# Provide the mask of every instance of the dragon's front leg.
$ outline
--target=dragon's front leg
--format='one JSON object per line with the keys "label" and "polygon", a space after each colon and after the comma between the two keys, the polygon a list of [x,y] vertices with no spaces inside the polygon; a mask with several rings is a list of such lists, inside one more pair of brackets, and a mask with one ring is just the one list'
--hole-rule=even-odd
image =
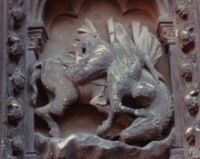
{"label": "dragon's front leg", "polygon": [[126,106],[122,105],[121,101],[119,100],[115,100],[117,101],[110,101],[110,104],[112,105],[102,106],[96,105],[95,107],[101,112],[106,113],[108,116],[106,120],[98,127],[96,133],[100,136],[106,136],[107,132],[111,129],[112,126],[115,121],[116,118],[120,115],[131,115],[129,114],[139,117],[144,118],[148,116],[148,112],[147,110],[142,108],[143,109],[136,109],[130,108]]}
{"label": "dragon's front leg", "polygon": [[[106,134],[112,126],[116,118],[121,115],[135,115],[133,116],[144,118],[148,116],[148,111],[145,109],[136,109],[128,107],[122,104],[122,98],[131,90],[132,86],[135,82],[135,85],[137,81],[134,80],[129,78],[129,76],[125,79],[122,81],[118,81],[114,79],[112,75],[108,74],[108,98],[110,105],[99,109],[103,109],[100,111],[102,111],[108,114],[108,118],[103,122],[101,126],[99,126],[97,130],[97,134],[101,136]],[[128,83],[127,81],[128,79]]]}

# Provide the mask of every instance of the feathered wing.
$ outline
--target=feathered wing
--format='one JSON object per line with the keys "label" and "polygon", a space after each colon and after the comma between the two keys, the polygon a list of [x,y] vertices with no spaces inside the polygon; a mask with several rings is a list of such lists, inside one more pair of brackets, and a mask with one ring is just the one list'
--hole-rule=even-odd
{"label": "feathered wing", "polygon": [[138,51],[136,46],[128,34],[124,26],[121,24],[117,22],[114,22],[112,26],[110,21],[110,33],[111,31],[111,34],[114,29],[114,35],[112,34],[111,38],[110,37],[113,46],[115,49],[114,54],[115,58],[110,68],[109,69],[109,75],[113,77],[114,80],[122,83],[126,81],[129,77],[130,76],[132,76],[135,64],[138,61],[137,52]]}
{"label": "feathered wing", "polygon": [[[115,59],[113,65],[113,66],[118,68],[119,72],[118,76],[119,78],[119,73],[125,80],[125,75],[128,79],[128,74],[133,76],[133,78],[137,78],[137,71],[138,71],[135,65],[136,63],[144,61],[148,69],[152,75],[156,80],[161,79],[163,79],[162,75],[156,70],[154,66],[158,61],[158,60],[162,55],[162,50],[160,42],[158,40],[155,35],[150,32],[147,27],[140,24],[141,23],[134,22],[133,25],[133,40],[131,39],[124,26],[125,25],[119,24],[121,23],[114,22],[114,29],[115,34],[116,35],[111,38],[115,37],[116,41],[116,42],[113,43],[118,43],[118,50],[120,46],[122,51],[115,51]],[[111,68],[111,72],[115,70],[117,68]],[[119,67],[121,65],[124,67]]]}
{"label": "feathered wing", "polygon": [[120,43],[124,50],[124,56],[128,58],[134,62],[138,58],[136,54],[137,54],[138,50],[138,48],[137,47],[128,34],[125,28],[122,24],[116,22],[115,24],[115,28],[116,40]]}
{"label": "feathered wing", "polygon": [[143,51],[148,57],[151,61],[154,66],[158,61],[158,60],[162,55],[162,49],[161,44],[155,35],[149,31],[148,27],[145,26],[138,22],[132,22],[132,27],[133,39],[135,43],[139,50]]}

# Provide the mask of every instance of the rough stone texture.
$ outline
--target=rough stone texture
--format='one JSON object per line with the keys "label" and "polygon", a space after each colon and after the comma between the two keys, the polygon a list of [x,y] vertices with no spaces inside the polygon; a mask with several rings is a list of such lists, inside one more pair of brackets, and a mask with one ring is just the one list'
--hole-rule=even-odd
{"label": "rough stone texture", "polygon": [[130,159],[134,158],[141,159],[145,158],[152,159],[162,158],[164,159],[168,158],[168,150],[171,146],[173,142],[174,138],[174,129],[169,136],[165,140],[161,141],[155,141],[149,144],[144,147],[131,146],[118,141],[111,141],[105,140],[99,137],[92,134],[86,134],[82,133],[70,135],[69,137],[62,139],[58,138],[54,138],[50,139],[46,138],[40,134],[36,134],[36,141],[42,145],[42,147],[48,147],[48,151],[44,151],[41,158],[46,159],[49,157],[56,159],[68,159],[72,158],[75,159],[101,159],[105,158],[112,159],[118,159],[123,158]]}
{"label": "rough stone texture", "polygon": [[[1,54],[0,65],[0,117],[0,158],[7,159],[86,159],[134,158],[157,159],[199,159],[200,136],[199,131],[199,112],[200,36],[199,25],[200,1],[176,0],[136,0],[132,1],[124,0],[46,0],[0,0],[0,50]],[[80,37],[78,33],[90,33],[90,36]],[[79,41],[79,45],[73,46],[74,40]],[[85,19],[90,19],[85,24]]]}

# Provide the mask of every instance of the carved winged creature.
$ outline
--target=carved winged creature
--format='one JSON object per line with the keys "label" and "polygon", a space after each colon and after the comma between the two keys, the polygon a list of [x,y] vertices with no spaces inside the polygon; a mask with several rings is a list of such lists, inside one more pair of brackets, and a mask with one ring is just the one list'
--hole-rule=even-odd
{"label": "carved winged creature", "polygon": [[[44,87],[47,91],[49,102],[47,105],[37,108],[35,111],[36,114],[46,121],[50,129],[49,134],[52,136],[60,136],[60,130],[57,124],[50,115],[62,115],[65,109],[69,108],[73,103],[77,101],[83,104],[90,104],[96,106],[99,111],[107,112],[98,105],[107,105],[107,100],[105,94],[107,85],[106,82],[106,72],[114,59],[112,47],[106,42],[101,39],[93,25],[89,20],[86,20],[82,27],[78,29],[78,34],[75,40],[74,46],[74,50],[69,53],[62,54],[52,57],[51,57],[44,61],[40,61],[35,64],[32,68],[32,76],[31,85],[33,89],[32,103],[35,104],[37,99],[38,93],[38,89],[36,84],[38,79],[40,79]],[[135,109],[124,107],[119,113],[127,113],[136,115],[137,111]]]}
{"label": "carved winged creature", "polygon": [[[120,139],[127,142],[142,141],[156,139],[161,136],[164,130],[169,126],[172,116],[172,106],[170,93],[162,80],[162,76],[157,71],[154,66],[162,54],[161,45],[154,34],[149,32],[148,28],[138,23],[133,23],[133,37],[134,41],[132,41],[122,24],[109,20],[109,27],[111,38],[111,44],[102,40],[91,22],[87,19],[83,26],[78,29],[78,35],[75,41],[73,54],[62,54],[37,63],[33,66],[31,83],[34,92],[32,98],[34,104],[37,98],[38,92],[36,82],[39,78],[46,89],[49,99],[49,103],[35,110],[36,114],[45,120],[48,124],[51,136],[60,136],[60,131],[58,126],[51,116],[51,114],[57,115],[61,115],[65,109],[70,107],[76,101],[83,103],[89,103],[94,106],[100,111],[108,114],[108,117],[97,130],[97,135],[104,135],[111,127],[117,116],[123,114],[132,114],[137,117],[130,126],[122,131],[119,135]],[[152,102],[147,108],[135,109],[126,106],[122,104],[122,97],[130,95],[134,98],[141,96],[150,98]]]}
{"label": "carved winged creature", "polygon": [[[99,127],[97,133],[100,135],[105,134],[107,130],[111,127],[116,116],[121,113],[126,106],[122,105],[122,98],[126,95],[130,93],[132,94],[132,97],[135,97],[135,93],[138,85],[141,79],[141,75],[144,68],[146,67],[149,72],[154,79],[158,83],[163,79],[159,72],[157,72],[153,65],[155,64],[157,59],[162,55],[161,45],[159,45],[158,41],[153,34],[148,32],[147,27],[139,28],[133,28],[136,29],[141,29],[142,32],[140,36],[147,36],[147,39],[147,40],[154,40],[154,46],[151,46],[150,41],[148,47],[156,47],[157,50],[149,50],[152,48],[146,48],[146,50],[143,48],[139,48],[136,44],[140,43],[134,43],[129,36],[126,31],[123,25],[119,23],[115,22],[111,19],[108,22],[108,26],[110,34],[110,40],[112,44],[114,52],[114,58],[112,63],[108,70],[107,83],[108,81],[108,93],[110,105],[106,108],[110,111],[106,112],[110,115],[109,116],[102,126]],[[142,109],[138,109],[138,115],[142,116],[146,114]],[[146,89],[153,87],[147,83],[145,83],[147,88]],[[156,57],[152,57],[155,59],[151,59],[151,54],[155,54]],[[143,39],[143,42],[146,42],[146,39]],[[149,36],[153,37],[150,39],[148,37]],[[145,52],[150,52],[149,55]],[[137,37],[138,39],[142,37]],[[147,47],[145,44],[144,47]],[[157,51],[157,53],[154,52]]]}
{"label": "carved winged creature", "polygon": [[[144,26],[137,22],[132,22],[133,42],[127,33],[124,26],[119,23],[113,23],[111,18],[109,23],[110,29],[115,31],[111,38],[111,41],[115,50],[115,58],[112,64],[109,68],[108,73],[108,89],[109,99],[112,107],[117,107],[117,105],[122,105],[122,99],[125,95],[130,94],[134,98],[141,96],[146,97],[152,100],[151,104],[146,108],[147,113],[142,117],[142,113],[140,117],[136,118],[129,127],[123,130],[119,135],[121,140],[125,141],[127,143],[133,143],[137,141],[152,141],[150,140],[161,138],[163,133],[170,124],[173,114],[172,99],[169,91],[167,87],[164,82],[162,75],[156,70],[154,66],[162,55],[162,50],[161,45],[155,35],[150,32],[146,26]],[[100,132],[105,133],[112,124],[114,119],[117,114],[110,111],[108,119],[104,123],[108,124],[100,127]]]}

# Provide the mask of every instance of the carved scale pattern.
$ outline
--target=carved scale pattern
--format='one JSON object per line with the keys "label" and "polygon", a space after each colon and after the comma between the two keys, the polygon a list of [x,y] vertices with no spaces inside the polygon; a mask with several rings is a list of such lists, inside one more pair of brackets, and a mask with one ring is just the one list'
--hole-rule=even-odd
{"label": "carved scale pattern", "polygon": [[184,112],[184,141],[183,140],[184,145],[184,149],[186,158],[195,159],[199,159],[200,155],[196,149],[198,144],[197,141],[197,135],[199,132],[200,127],[198,118],[199,112],[199,82],[198,84],[199,79],[197,74],[194,73],[199,71],[198,70],[197,56],[198,50],[195,44],[197,43],[194,35],[195,35],[196,31],[195,26],[195,14],[194,10],[195,6],[195,2],[186,0],[175,0],[175,6],[177,6],[176,11],[176,28],[180,28],[176,32],[177,37],[178,41],[179,51],[179,67],[181,82],[181,86],[183,94],[184,102],[183,108]]}
{"label": "carved scale pattern", "polygon": [[24,114],[23,105],[25,76],[24,73],[24,48],[23,44],[25,43],[24,35],[21,33],[24,33],[24,21],[25,17],[24,10],[24,4],[23,0],[9,0],[8,3],[8,39],[7,43],[8,47],[8,86],[7,90],[8,94],[7,95],[7,124],[8,130],[7,134],[8,142],[7,141],[8,149],[8,158],[11,159],[18,158],[22,158],[24,154],[24,150],[23,129],[23,120]]}

